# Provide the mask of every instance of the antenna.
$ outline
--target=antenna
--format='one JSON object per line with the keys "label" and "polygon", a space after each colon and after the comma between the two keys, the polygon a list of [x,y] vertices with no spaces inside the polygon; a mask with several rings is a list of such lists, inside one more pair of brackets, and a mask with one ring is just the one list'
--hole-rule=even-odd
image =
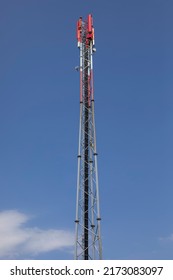
{"label": "antenna", "polygon": [[99,194],[98,174],[96,140],[95,120],[94,109],[93,64],[93,52],[96,51],[95,46],[93,20],[93,18],[90,13],[84,22],[81,16],[77,22],[77,44],[80,54],[80,65],[78,69],[80,74],[80,111],[79,134],[78,159],[77,180],[76,216],[75,225],[75,259],[78,260],[82,259],[85,260],[93,260],[102,259],[102,250],[100,226],[101,219],[100,215]]}

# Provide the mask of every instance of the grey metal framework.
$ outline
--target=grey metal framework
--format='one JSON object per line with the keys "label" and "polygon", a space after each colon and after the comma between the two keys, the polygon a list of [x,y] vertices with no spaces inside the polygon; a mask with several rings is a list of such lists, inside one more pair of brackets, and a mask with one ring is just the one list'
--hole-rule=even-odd
{"label": "grey metal framework", "polygon": [[97,162],[96,135],[95,125],[94,106],[93,74],[93,65],[94,35],[94,30],[92,24],[92,33],[90,32],[88,26],[92,17],[90,14],[87,21],[82,21],[82,18],[79,19],[78,26],[79,35],[78,36],[78,45],[80,52],[80,112],[79,135],[78,160],[77,183],[76,213],[75,228],[75,259],[92,260],[102,259],[102,250],[100,226],[101,219],[100,215],[99,196],[98,171]]}

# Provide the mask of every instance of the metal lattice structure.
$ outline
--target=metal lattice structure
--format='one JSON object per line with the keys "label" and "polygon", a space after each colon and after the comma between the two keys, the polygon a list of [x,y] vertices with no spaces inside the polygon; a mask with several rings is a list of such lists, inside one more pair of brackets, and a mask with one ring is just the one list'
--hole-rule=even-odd
{"label": "metal lattice structure", "polygon": [[102,259],[102,249],[100,227],[101,218],[100,215],[99,196],[98,173],[97,160],[96,137],[94,107],[93,69],[93,52],[95,51],[94,44],[94,32],[92,15],[88,15],[86,22],[80,17],[77,23],[77,35],[78,47],[80,51],[80,112],[79,137],[78,158],[77,187],[76,214],[76,218],[75,222],[76,226],[75,239],[75,259],[92,260]]}

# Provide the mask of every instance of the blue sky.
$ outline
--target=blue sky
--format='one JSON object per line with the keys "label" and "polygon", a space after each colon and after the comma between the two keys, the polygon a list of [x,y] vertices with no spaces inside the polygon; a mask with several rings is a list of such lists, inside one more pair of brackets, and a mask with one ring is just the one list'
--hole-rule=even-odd
{"label": "blue sky", "polygon": [[36,0],[24,1],[0,0],[0,32],[1,36],[0,51],[0,182],[1,193],[0,200],[0,259],[8,258],[63,259],[73,259],[74,227],[76,196],[77,159],[79,112],[79,78],[74,66],[79,65],[79,56],[76,41],[76,21],[81,16],[86,17],[89,13],[93,13],[97,51],[94,57],[95,104],[100,192],[102,224],[103,254],[104,259],[173,259],[173,145],[173,94],[173,81],[172,77],[173,55],[172,16],[173,2],[168,0],[134,0],[80,1]]}

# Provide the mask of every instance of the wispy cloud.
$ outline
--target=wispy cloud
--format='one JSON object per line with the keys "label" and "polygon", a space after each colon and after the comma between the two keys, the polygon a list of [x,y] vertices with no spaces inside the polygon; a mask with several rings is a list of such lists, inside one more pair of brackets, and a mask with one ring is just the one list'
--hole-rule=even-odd
{"label": "wispy cloud", "polygon": [[173,241],[173,235],[172,233],[169,237],[169,240],[172,241]]}
{"label": "wispy cloud", "polygon": [[73,233],[69,231],[53,229],[44,230],[36,227],[32,228],[33,227],[27,227],[26,224],[30,217],[25,214],[15,210],[8,211],[4,211],[0,212],[0,258],[15,258],[15,256],[19,256],[26,255],[28,256],[37,255],[44,252],[47,252],[71,247],[74,243]]}
{"label": "wispy cloud", "polygon": [[170,235],[166,237],[160,237],[159,240],[162,241],[173,241],[173,234]]}

